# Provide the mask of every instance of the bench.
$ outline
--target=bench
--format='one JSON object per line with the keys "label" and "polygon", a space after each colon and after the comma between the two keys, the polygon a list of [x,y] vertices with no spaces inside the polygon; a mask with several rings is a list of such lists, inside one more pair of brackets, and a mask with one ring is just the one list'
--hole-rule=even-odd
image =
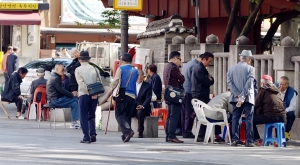
{"label": "bench", "polygon": [[[158,136],[158,117],[154,116],[146,116],[145,120],[144,121],[144,132],[143,134],[144,138],[157,138]],[[132,129],[135,133],[133,137],[138,137],[138,122],[137,118],[133,117],[131,121],[131,127]]]}
{"label": "bench", "polygon": [[11,117],[7,111],[7,110],[4,105],[5,104],[10,104],[10,102],[2,101],[0,101],[0,105],[2,109],[5,113],[9,120],[10,118],[11,120]]}

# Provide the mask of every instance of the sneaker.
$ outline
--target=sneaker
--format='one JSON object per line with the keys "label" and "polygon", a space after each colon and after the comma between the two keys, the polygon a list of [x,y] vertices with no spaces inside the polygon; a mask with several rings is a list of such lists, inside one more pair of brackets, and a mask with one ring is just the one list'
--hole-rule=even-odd
{"label": "sneaker", "polygon": [[82,128],[79,126],[81,125],[76,122],[72,122],[74,123],[71,123],[70,128],[76,128],[74,129]]}
{"label": "sneaker", "polygon": [[231,144],[231,146],[236,147],[238,146],[239,141],[233,141]]}
{"label": "sneaker", "polygon": [[257,146],[253,143],[246,143],[245,147],[255,147]]}
{"label": "sneaker", "polygon": [[20,116],[16,116],[17,119],[25,119],[27,118],[21,115]]}
{"label": "sneaker", "polygon": [[290,140],[291,138],[290,139],[290,134],[287,132],[285,132],[286,141]]}

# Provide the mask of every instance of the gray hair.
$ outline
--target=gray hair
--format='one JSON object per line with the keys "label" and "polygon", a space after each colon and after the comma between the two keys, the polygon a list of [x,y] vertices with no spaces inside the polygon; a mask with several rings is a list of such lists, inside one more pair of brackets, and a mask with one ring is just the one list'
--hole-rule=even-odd
{"label": "gray hair", "polygon": [[90,59],[78,59],[82,62],[89,62]]}
{"label": "gray hair", "polygon": [[245,62],[253,58],[249,57],[241,56],[239,57],[240,61]]}
{"label": "gray hair", "polygon": [[40,77],[44,77],[45,75],[45,73],[37,73],[37,76]]}
{"label": "gray hair", "polygon": [[78,52],[76,53],[80,53],[80,51],[76,48],[72,48],[71,51],[71,53]]}

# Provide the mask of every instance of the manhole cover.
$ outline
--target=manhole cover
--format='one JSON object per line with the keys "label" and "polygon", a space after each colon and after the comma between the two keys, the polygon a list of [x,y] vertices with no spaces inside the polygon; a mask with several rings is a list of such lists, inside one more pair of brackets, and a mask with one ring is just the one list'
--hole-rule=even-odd
{"label": "manhole cover", "polygon": [[169,153],[182,152],[190,152],[186,150],[182,150],[170,149],[148,149],[148,151],[162,152]]}

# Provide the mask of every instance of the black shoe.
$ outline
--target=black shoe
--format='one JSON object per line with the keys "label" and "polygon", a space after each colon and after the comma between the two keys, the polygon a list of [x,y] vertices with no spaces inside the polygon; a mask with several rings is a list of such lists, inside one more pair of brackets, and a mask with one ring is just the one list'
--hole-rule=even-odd
{"label": "black shoe", "polygon": [[231,146],[236,147],[238,146],[239,141],[233,141],[231,144]]}
{"label": "black shoe", "polygon": [[90,144],[91,142],[92,141],[87,141],[81,140],[80,143]]}
{"label": "black shoe", "polygon": [[96,135],[91,135],[91,142],[96,142],[97,140],[96,139]]}
{"label": "black shoe", "polygon": [[123,134],[121,137],[122,141],[126,140],[125,139],[125,136]]}
{"label": "black shoe", "polygon": [[183,138],[191,138],[192,139],[196,137],[191,133],[192,134],[190,134],[187,136],[183,136]]}
{"label": "black shoe", "polygon": [[255,147],[257,146],[253,143],[249,143],[247,142],[245,146],[246,147]]}
{"label": "black shoe", "polygon": [[139,133],[138,138],[143,138],[143,136],[144,138],[143,133]]}
{"label": "black shoe", "polygon": [[134,133],[132,130],[129,134],[128,133],[124,140],[124,143],[130,141],[131,137],[135,134]]}
{"label": "black shoe", "polygon": [[222,143],[226,141],[224,140],[220,137],[217,138],[216,137],[214,141],[218,143]]}
{"label": "black shoe", "polygon": [[[197,140],[197,142],[204,142],[204,138],[202,137],[198,137]],[[210,142],[212,140],[209,138],[208,142]]]}

